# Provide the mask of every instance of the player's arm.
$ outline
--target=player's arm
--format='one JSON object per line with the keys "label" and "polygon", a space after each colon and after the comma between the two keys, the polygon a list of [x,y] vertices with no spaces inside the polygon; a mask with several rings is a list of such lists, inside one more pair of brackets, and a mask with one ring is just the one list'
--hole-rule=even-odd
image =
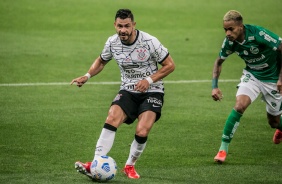
{"label": "player's arm", "polygon": [[281,42],[277,50],[279,52],[280,56],[280,61],[277,62],[280,62],[280,71],[279,78],[277,82],[277,89],[280,93],[282,96],[282,44]]}
{"label": "player's arm", "polygon": [[83,76],[76,78],[72,80],[71,85],[74,83],[76,83],[77,86],[80,87],[90,79],[91,77],[96,75],[102,71],[104,67],[107,63],[107,62],[102,60],[100,56],[93,62],[93,63],[86,74]]}
{"label": "player's arm", "polygon": [[157,72],[150,76],[150,77],[154,83],[155,82],[158,81],[164,78],[168,75],[173,72],[175,68],[175,64],[171,56],[169,54],[168,56],[161,64],[162,66]]}
{"label": "player's arm", "polygon": [[175,67],[175,64],[171,56],[169,54],[166,59],[161,63],[162,66],[157,72],[143,80],[140,81],[136,84],[135,89],[137,91],[144,92],[149,88],[150,84],[158,81],[162,79],[174,71]]}
{"label": "player's arm", "polygon": [[214,63],[212,79],[212,96],[213,100],[218,101],[220,101],[222,98],[222,94],[219,88],[218,87],[218,81],[222,68],[222,64],[224,61],[224,59],[221,59],[219,56]]}

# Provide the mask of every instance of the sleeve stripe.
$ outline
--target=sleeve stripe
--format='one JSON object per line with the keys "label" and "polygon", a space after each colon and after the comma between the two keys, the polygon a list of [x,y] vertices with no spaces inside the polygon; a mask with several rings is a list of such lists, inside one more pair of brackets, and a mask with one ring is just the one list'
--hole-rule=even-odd
{"label": "sleeve stripe", "polygon": [[161,64],[169,55],[169,53],[167,53],[167,54],[159,63]]}
{"label": "sleeve stripe", "polygon": [[101,53],[100,55],[100,59],[101,57],[102,61],[107,62],[111,60],[107,60],[103,59]]}

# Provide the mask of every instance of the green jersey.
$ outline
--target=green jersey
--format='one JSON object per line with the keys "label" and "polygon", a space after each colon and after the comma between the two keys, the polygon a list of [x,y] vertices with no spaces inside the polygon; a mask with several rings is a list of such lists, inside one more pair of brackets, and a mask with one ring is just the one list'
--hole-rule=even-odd
{"label": "green jersey", "polygon": [[259,80],[266,82],[272,82],[276,83],[280,72],[280,62],[281,64],[280,56],[281,56],[277,50],[280,44],[282,39],[277,35],[270,31],[262,27],[258,26],[245,24],[244,26],[245,30],[245,40],[241,43],[234,41],[235,42],[229,41],[226,37],[223,43],[222,48],[219,54],[221,59],[226,59],[230,54],[234,53],[234,52],[244,60],[246,65],[245,69],[251,73]]}

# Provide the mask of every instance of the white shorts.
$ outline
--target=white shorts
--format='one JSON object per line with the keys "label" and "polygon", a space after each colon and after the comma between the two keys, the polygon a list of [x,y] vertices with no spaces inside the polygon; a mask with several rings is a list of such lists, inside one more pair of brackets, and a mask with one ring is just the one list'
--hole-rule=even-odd
{"label": "white shorts", "polygon": [[261,81],[257,79],[249,72],[245,70],[243,70],[243,74],[241,78],[241,82],[238,84],[238,88],[236,96],[242,95],[246,95],[249,96],[252,102],[257,99],[261,92],[262,96],[262,100],[266,103],[266,111],[270,114],[274,116],[280,115],[282,112],[282,105],[281,107],[282,101],[282,97],[279,92],[278,92],[276,83],[264,82]]}

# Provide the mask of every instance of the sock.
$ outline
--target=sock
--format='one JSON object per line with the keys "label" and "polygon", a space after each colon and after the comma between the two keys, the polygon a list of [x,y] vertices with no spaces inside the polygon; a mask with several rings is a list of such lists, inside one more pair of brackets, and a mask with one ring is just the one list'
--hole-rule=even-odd
{"label": "sock", "polygon": [[147,137],[140,137],[136,135],[135,134],[135,139],[133,141],[131,145],[130,150],[129,156],[126,162],[126,165],[135,165],[135,164],[137,160],[141,155],[146,146],[146,143]]}
{"label": "sock", "polygon": [[100,136],[96,144],[95,152],[94,157],[95,159],[95,156],[100,156],[107,155],[111,148],[112,148],[114,141],[117,128],[114,127],[106,123],[105,123],[104,127],[101,132]]}
{"label": "sock", "polygon": [[227,151],[225,152],[228,153],[228,149],[229,143],[225,142],[224,143],[222,140],[221,145],[219,149],[219,151],[223,150]]}
{"label": "sock", "polygon": [[229,144],[231,141],[236,130],[239,125],[240,119],[242,115],[235,110],[233,108],[227,119],[224,128],[222,138],[222,142],[220,148],[220,150],[226,150],[224,151],[228,152],[228,148]]}

